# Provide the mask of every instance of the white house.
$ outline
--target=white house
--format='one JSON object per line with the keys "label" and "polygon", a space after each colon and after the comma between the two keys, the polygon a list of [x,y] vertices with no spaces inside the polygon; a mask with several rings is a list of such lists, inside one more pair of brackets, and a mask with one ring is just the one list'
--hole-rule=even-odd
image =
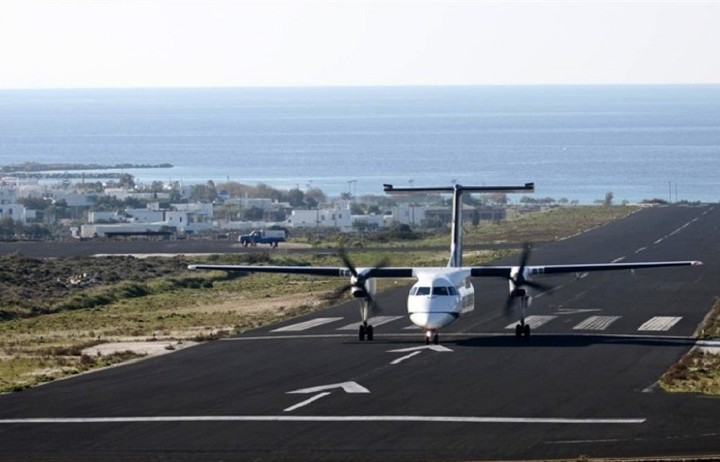
{"label": "white house", "polygon": [[16,203],[17,199],[16,189],[9,187],[4,187],[0,189],[0,204],[11,204]]}
{"label": "white house", "polygon": [[25,207],[22,205],[16,204],[2,203],[0,206],[0,219],[4,219],[7,218],[24,223],[26,223],[28,218]]}
{"label": "white house", "polygon": [[431,208],[428,206],[419,206],[407,204],[401,204],[391,208],[392,219],[393,221],[412,226],[420,226],[424,221],[426,217],[426,212]]}
{"label": "white house", "polygon": [[88,214],[88,223],[105,223],[125,221],[124,217],[122,217],[116,212],[107,212],[90,211]]}
{"label": "white house", "polygon": [[348,230],[352,228],[352,217],[349,209],[332,208],[334,209],[296,210],[294,209],[288,221],[288,225],[295,228],[304,227],[313,227],[336,228],[343,230]]}
{"label": "white house", "polygon": [[138,223],[152,223],[161,222],[165,219],[164,215],[164,211],[160,210],[153,210],[149,208],[135,209],[128,208],[126,211],[127,214],[132,217],[132,221]]}
{"label": "white house", "polygon": [[198,216],[201,216],[209,218],[213,218],[214,209],[213,204],[209,203],[178,203],[176,204],[171,204],[172,208],[177,211],[182,211],[192,213]]}

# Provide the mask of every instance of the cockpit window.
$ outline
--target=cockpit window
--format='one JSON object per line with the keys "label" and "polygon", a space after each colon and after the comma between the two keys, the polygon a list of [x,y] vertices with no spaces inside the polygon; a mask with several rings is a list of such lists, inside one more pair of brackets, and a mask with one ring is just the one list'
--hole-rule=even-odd
{"label": "cockpit window", "polygon": [[417,287],[417,289],[415,295],[419,295],[417,296],[424,295],[430,295],[431,292],[430,287]]}
{"label": "cockpit window", "polygon": [[445,296],[449,295],[448,287],[442,286],[436,286],[438,287],[433,287],[433,295],[436,295]]}

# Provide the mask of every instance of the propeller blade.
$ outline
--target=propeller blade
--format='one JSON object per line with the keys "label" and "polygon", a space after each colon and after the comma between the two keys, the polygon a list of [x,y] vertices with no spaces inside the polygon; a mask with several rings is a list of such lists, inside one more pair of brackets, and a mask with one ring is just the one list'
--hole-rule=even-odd
{"label": "propeller blade", "polygon": [[546,284],[542,284],[534,281],[526,280],[525,279],[524,284],[524,285],[535,289],[540,291],[545,292],[552,290],[554,287],[551,286]]}
{"label": "propeller blade", "polygon": [[354,277],[358,278],[358,273],[355,267],[348,257],[347,253],[344,248],[340,248],[339,253],[339,255],[343,263],[348,269]]}
{"label": "propeller blade", "polygon": [[518,274],[521,276],[519,277],[524,277],[523,274],[524,274],[524,270],[527,265],[531,251],[531,246],[528,242],[523,245],[523,250],[521,256],[520,266],[520,270]]}
{"label": "propeller blade", "polygon": [[340,301],[346,292],[347,292],[354,286],[351,284],[347,284],[334,290],[328,296],[327,294],[326,300],[334,304]]}
{"label": "propeller blade", "polygon": [[382,311],[375,298],[374,288],[374,284],[370,284],[369,280],[372,276],[373,270],[379,268],[386,267],[389,263],[389,258],[386,256],[377,264],[372,268],[359,272],[349,257],[345,249],[341,248],[339,251],[339,255],[343,263],[348,269],[354,278],[354,282],[336,291],[338,298],[345,292],[354,288],[361,289],[365,294],[364,298],[369,313],[379,313]]}

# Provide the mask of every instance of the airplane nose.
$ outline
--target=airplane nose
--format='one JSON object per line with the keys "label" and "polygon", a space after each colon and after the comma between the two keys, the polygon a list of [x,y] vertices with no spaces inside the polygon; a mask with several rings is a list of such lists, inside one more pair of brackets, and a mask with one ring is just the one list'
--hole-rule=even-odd
{"label": "airplane nose", "polygon": [[416,325],[427,330],[435,330],[448,325],[454,322],[455,318],[449,314],[445,313],[421,312],[410,313],[410,320]]}

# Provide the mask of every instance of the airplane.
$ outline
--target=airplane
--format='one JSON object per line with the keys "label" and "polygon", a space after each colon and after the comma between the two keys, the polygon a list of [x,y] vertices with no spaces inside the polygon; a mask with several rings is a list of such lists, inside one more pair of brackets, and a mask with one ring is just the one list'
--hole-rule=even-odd
{"label": "airplane", "polygon": [[356,268],[343,250],[339,252],[344,265],[336,267],[192,264],[187,266],[191,270],[213,270],[348,277],[351,282],[339,292],[349,291],[353,297],[360,300],[361,322],[358,329],[359,340],[374,340],[374,328],[370,322],[372,313],[377,310],[376,291],[376,279],[385,278],[397,279],[412,278],[416,279],[408,294],[407,309],[410,321],[423,330],[426,344],[439,344],[439,330],[452,324],[475,308],[476,296],[472,278],[487,277],[499,277],[508,279],[509,291],[505,308],[508,312],[514,304],[520,303],[519,319],[515,329],[516,337],[529,338],[532,329],[525,319],[526,310],[530,305],[533,291],[549,290],[547,286],[533,280],[536,276],[599,271],[644,269],[648,268],[703,265],[701,261],[658,261],[627,263],[603,263],[544,265],[527,265],[531,246],[525,245],[518,266],[462,266],[462,197],[464,193],[511,193],[534,192],[534,183],[527,183],[522,186],[463,186],[457,183],[450,187],[420,187],[396,188],[389,184],[384,185],[384,192],[391,194],[426,193],[452,193],[452,218],[450,256],[446,267],[386,267],[382,265],[364,268]]}

